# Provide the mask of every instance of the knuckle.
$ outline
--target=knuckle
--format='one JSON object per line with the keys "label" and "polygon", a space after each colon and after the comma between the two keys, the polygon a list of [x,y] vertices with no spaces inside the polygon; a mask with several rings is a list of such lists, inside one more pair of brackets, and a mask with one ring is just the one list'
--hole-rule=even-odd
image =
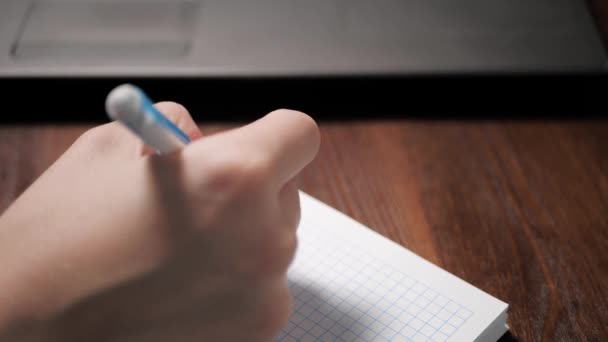
{"label": "knuckle", "polygon": [[289,319],[293,308],[293,304],[291,295],[289,289],[285,284],[278,289],[273,289],[272,298],[268,302],[264,310],[260,310],[259,320],[258,324],[262,334],[270,336],[274,335],[288,324]]}
{"label": "knuckle", "polygon": [[292,230],[296,230],[298,227],[301,221],[301,209],[298,207],[297,209],[290,213],[290,217],[288,218],[290,226],[289,228]]}
{"label": "knuckle", "polygon": [[81,134],[76,140],[75,144],[81,148],[89,149],[93,148],[97,149],[102,148],[109,146],[113,144],[115,139],[115,135],[112,130],[111,124],[105,124],[107,125],[98,126],[90,129]]}
{"label": "knuckle", "polygon": [[255,261],[252,271],[261,276],[275,276],[278,274],[283,274],[287,271],[289,266],[294,258],[298,243],[295,233],[289,233],[285,230],[281,228],[283,236],[273,239],[269,239],[268,244],[259,249],[262,250],[253,257]]}
{"label": "knuckle", "polygon": [[297,188],[293,182],[287,186],[283,188],[280,194],[279,201],[280,201],[279,205],[284,216],[285,221],[291,230],[295,230],[298,226],[301,220],[301,206],[299,194]]}
{"label": "knuckle", "polygon": [[270,173],[270,163],[260,157],[259,158],[252,154],[244,156],[224,158],[214,166],[209,174],[209,182],[214,191],[221,191],[226,194],[230,194],[238,197],[257,194],[264,189],[265,184],[267,184]]}
{"label": "knuckle", "polygon": [[245,190],[249,189],[258,190],[265,186],[268,182],[271,173],[270,170],[270,162],[265,158],[261,156],[257,156],[252,154],[241,166],[236,175],[243,179],[248,181],[243,184],[243,189]]}
{"label": "knuckle", "polygon": [[298,244],[298,240],[295,233],[294,233],[289,241],[289,243],[286,247],[284,255],[285,261],[285,265],[283,266],[284,270],[287,270],[294,258],[297,250]]}

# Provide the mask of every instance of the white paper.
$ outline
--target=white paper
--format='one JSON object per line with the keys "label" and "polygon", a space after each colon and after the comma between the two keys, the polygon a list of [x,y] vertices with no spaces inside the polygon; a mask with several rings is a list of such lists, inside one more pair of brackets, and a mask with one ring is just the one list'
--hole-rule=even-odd
{"label": "white paper", "polygon": [[298,232],[299,244],[295,259],[288,272],[290,286],[294,299],[294,309],[288,325],[276,338],[280,341],[476,341],[489,326],[507,310],[508,305],[469,284],[305,193],[300,192],[302,217]]}

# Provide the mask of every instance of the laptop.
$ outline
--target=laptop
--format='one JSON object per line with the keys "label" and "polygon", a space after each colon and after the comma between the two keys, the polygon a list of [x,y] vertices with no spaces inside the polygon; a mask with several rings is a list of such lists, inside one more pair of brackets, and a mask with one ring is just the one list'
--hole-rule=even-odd
{"label": "laptop", "polygon": [[0,77],[44,76],[75,77],[142,76],[167,77],[230,77],[453,74],[457,73],[572,72],[602,71],[606,69],[606,50],[584,0],[257,0],[4,0],[0,2]]}
{"label": "laptop", "polygon": [[[585,0],[149,0],[1,0],[0,5],[0,84],[4,84],[3,98],[12,98],[26,94],[37,101],[6,102],[5,106],[16,105],[11,115],[1,116],[0,121],[107,121],[103,106],[107,93],[118,84],[128,82],[142,86],[155,101],[172,100],[185,104],[196,120],[249,120],[280,107],[301,110],[319,118],[338,119],[416,116],[470,116],[477,117],[554,114],[579,115],[582,108],[602,108],[600,89],[590,84],[606,70],[606,49]],[[65,106],[66,94],[70,94],[70,106]]]}

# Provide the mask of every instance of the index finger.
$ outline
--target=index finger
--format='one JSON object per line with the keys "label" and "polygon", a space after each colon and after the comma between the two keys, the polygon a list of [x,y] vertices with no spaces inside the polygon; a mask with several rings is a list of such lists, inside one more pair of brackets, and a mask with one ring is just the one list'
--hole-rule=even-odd
{"label": "index finger", "polygon": [[247,125],[204,139],[207,144],[212,142],[209,140],[217,139],[216,143],[225,146],[234,146],[239,149],[239,154],[246,158],[259,158],[269,169],[272,179],[281,186],[286,183],[299,173],[303,168],[313,160],[318,151],[320,143],[320,133],[317,125],[311,117],[299,111],[282,109],[274,111]]}

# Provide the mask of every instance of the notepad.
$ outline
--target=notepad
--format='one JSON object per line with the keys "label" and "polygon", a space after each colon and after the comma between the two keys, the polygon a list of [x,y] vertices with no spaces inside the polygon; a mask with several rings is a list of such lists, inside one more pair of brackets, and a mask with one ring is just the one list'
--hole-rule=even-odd
{"label": "notepad", "polygon": [[298,248],[295,258],[288,271],[289,284],[293,298],[293,311],[288,324],[277,336],[276,341],[431,341],[435,342],[452,341],[496,341],[508,330],[507,319],[507,304],[444,270],[414,253],[307,194],[300,191],[302,216],[298,232]]}

